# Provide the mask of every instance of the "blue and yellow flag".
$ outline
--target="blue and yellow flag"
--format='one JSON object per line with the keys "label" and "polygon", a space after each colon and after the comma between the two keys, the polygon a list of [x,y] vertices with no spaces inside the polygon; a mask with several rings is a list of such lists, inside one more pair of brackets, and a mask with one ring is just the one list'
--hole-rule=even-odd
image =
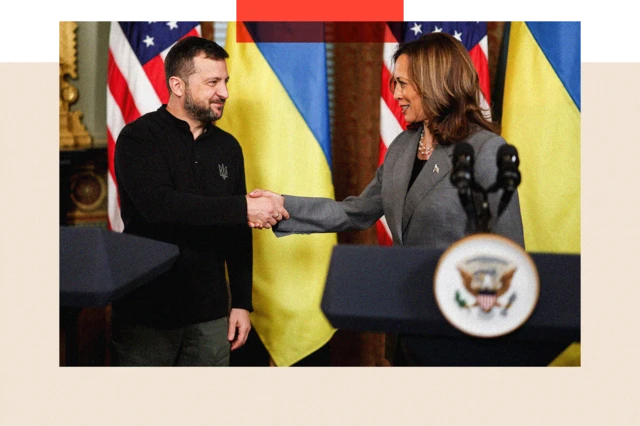
{"label": "blue and yellow flag", "polygon": [[580,253],[580,22],[513,22],[510,29],[505,84],[502,125],[505,139],[516,146],[520,155],[522,180],[519,190],[526,250],[534,252]]}
{"label": "blue and yellow flag", "polygon": [[[334,198],[331,170],[328,97],[325,44],[321,42],[290,42],[274,41],[276,33],[287,34],[287,28],[274,23],[239,23],[229,23],[225,49],[230,54],[227,61],[230,78],[229,89],[230,96],[218,125],[235,136],[241,144],[244,153],[248,192],[258,187],[285,194]],[[278,239],[268,230],[253,230],[254,270],[252,324],[275,364],[279,366],[290,366],[317,350],[329,341],[335,331],[321,311],[320,305],[332,249],[337,242],[336,234],[296,235]]]}

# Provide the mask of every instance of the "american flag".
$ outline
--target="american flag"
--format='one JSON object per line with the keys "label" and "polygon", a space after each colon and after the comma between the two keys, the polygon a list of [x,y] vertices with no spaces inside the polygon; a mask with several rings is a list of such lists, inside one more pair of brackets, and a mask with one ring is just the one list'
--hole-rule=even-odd
{"label": "american flag", "polygon": [[201,30],[200,22],[111,22],[108,58],[107,97],[107,126],[109,174],[108,185],[108,206],[109,228],[120,233],[124,227],[120,214],[114,166],[114,156],[117,137],[124,126],[144,114],[155,110],[162,104],[166,104],[168,100],[168,92],[165,81],[164,60],[170,48],[180,39],[187,36],[200,36]]}
{"label": "american flag", "polygon": [[[486,22],[403,22],[399,28],[395,23],[391,23],[386,26],[385,41],[383,51],[382,81],[381,88],[380,139],[379,160],[378,165],[382,164],[389,145],[399,133],[406,129],[406,123],[397,102],[393,97],[388,84],[392,74],[392,58],[397,48],[399,42],[406,42],[418,39],[424,35],[433,32],[447,32],[463,43],[469,53],[478,73],[481,91],[481,105],[489,115],[490,95],[490,83],[488,67],[488,45],[487,26]],[[378,244],[388,246],[392,245],[391,234],[384,216],[377,223]]]}

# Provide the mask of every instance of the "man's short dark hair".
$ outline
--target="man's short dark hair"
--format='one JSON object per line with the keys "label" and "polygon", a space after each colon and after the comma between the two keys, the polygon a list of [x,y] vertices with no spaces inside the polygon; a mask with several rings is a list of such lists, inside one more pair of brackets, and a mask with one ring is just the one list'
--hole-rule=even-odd
{"label": "man's short dark hair", "polygon": [[172,89],[168,86],[170,77],[175,76],[179,77],[186,82],[189,75],[195,72],[195,67],[193,62],[193,58],[203,55],[206,59],[223,60],[229,57],[228,53],[219,45],[213,41],[204,38],[192,36],[179,40],[171,49],[166,56],[164,65],[165,69],[166,83],[170,94]]}

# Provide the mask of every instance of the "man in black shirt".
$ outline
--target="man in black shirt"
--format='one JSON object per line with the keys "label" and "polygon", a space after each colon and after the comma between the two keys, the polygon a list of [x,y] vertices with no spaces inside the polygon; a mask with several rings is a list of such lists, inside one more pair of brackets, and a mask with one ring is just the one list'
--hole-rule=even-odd
{"label": "man in black shirt", "polygon": [[270,227],[289,214],[267,198],[251,198],[246,195],[244,164],[241,148],[234,136],[211,124],[221,117],[228,94],[227,52],[213,41],[197,37],[189,37],[177,42],[165,58],[165,73],[170,96],[167,104],[125,126],[118,136],[115,153],[115,168],[124,232],[175,244],[180,248],[180,254],[169,272],[114,302],[112,321],[113,334],[111,345],[114,365],[229,365],[229,352],[244,345],[250,329],[249,313],[252,309],[252,243],[251,226]]}

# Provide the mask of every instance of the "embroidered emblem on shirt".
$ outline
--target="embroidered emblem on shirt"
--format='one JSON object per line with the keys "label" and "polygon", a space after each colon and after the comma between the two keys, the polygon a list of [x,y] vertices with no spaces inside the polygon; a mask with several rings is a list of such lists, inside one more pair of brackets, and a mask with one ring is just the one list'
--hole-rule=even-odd
{"label": "embroidered emblem on shirt", "polygon": [[228,177],[228,172],[227,168],[224,164],[220,164],[218,165],[220,176],[224,179],[222,180],[226,180]]}
{"label": "embroidered emblem on shirt", "polygon": [[439,173],[439,168],[437,164],[435,164],[433,169],[433,173]]}

